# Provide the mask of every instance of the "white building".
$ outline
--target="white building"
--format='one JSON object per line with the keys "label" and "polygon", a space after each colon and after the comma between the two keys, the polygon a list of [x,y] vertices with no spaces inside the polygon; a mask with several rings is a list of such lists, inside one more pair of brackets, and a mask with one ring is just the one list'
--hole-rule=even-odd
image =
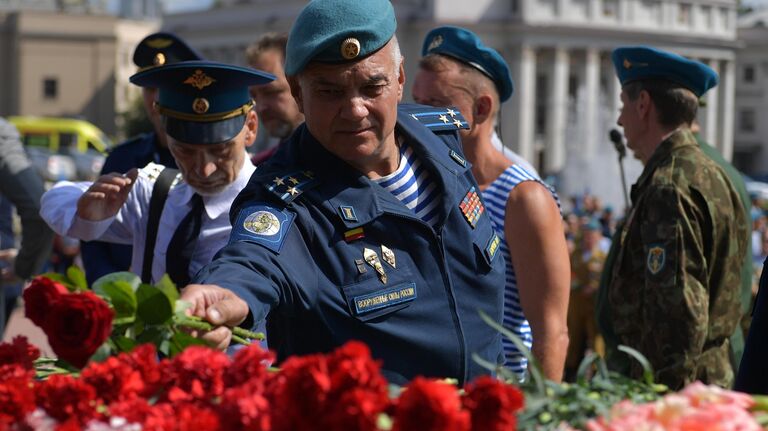
{"label": "white building", "polygon": [[738,51],[736,69],[737,76],[736,85],[734,164],[749,174],[765,180],[768,175],[768,120],[768,86],[768,7],[740,17],[738,25],[738,35],[743,47]]}
{"label": "white building", "polygon": [[[556,176],[558,189],[564,196],[590,191],[616,207],[623,207],[616,154],[607,137],[609,129],[614,127],[620,105],[619,90],[610,59],[611,49],[623,45],[652,45],[704,61],[720,73],[721,83],[706,95],[707,105],[699,115],[704,137],[730,158],[733,150],[736,35],[736,0],[472,0],[392,0],[398,16],[398,35],[406,61],[406,77],[415,75],[424,35],[434,26],[444,24],[461,25],[479,34],[486,44],[498,49],[510,64],[516,88],[511,100],[502,106],[501,131],[505,143],[535,164],[542,174]],[[178,34],[211,59],[244,65],[243,53],[246,46],[265,31],[287,31],[304,2],[295,0],[252,0],[232,2],[230,6],[204,11],[166,16],[162,27]],[[631,160],[625,163],[630,185],[643,169],[638,162]],[[407,80],[406,96],[411,93]]]}

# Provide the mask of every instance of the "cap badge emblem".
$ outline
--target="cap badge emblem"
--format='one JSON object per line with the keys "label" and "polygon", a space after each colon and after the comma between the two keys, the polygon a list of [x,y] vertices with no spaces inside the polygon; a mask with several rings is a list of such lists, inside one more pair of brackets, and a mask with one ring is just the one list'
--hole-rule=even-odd
{"label": "cap badge emblem", "polygon": [[193,102],[192,107],[193,111],[198,114],[204,114],[209,110],[210,106],[210,104],[208,100],[204,98],[196,98]]}
{"label": "cap badge emblem", "polygon": [[626,69],[630,69],[632,68],[632,64],[629,60],[625,58],[623,62],[623,67]]}
{"label": "cap badge emblem", "polygon": [[355,38],[347,38],[342,42],[341,47],[341,54],[345,59],[350,60],[356,58],[360,53],[361,46],[359,41]]}
{"label": "cap badge emblem", "polygon": [[145,42],[148,47],[155,49],[163,49],[173,44],[173,40],[168,38],[154,38]]}
{"label": "cap badge emblem", "polygon": [[164,54],[159,52],[154,56],[153,63],[153,65],[158,66],[160,66],[166,63],[166,58]]}
{"label": "cap badge emblem", "polygon": [[443,42],[443,37],[440,35],[436,35],[431,41],[428,47],[427,51],[430,51],[440,46]]}
{"label": "cap badge emblem", "polygon": [[182,83],[191,85],[199,90],[201,90],[206,87],[210,85],[214,82],[216,82],[216,80],[206,75],[202,70],[198,69]]}

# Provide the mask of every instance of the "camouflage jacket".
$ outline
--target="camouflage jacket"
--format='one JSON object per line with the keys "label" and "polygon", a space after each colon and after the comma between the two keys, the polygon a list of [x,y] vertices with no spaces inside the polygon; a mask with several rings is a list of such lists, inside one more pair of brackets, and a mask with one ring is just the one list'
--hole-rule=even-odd
{"label": "camouflage jacket", "polygon": [[[745,214],[737,193],[722,169],[702,152],[692,134],[685,129],[674,133],[655,150],[631,192],[633,206],[618,238],[620,242],[609,284],[607,298],[611,313],[610,319],[617,342],[635,348],[648,358],[654,368],[656,381],[677,389],[695,380],[726,386],[732,383],[733,373],[728,353],[728,339],[738,324],[740,317],[740,269],[746,246]],[[631,377],[640,377],[643,369],[633,360],[628,372]]]}

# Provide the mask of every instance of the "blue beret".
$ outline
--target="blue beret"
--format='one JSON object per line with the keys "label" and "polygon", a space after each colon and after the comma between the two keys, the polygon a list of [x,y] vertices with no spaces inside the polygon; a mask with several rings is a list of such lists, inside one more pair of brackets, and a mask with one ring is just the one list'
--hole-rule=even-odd
{"label": "blue beret", "polygon": [[394,10],[389,0],[313,0],[301,11],[290,31],[286,49],[285,74],[291,76],[300,73],[308,63],[314,61],[326,63],[341,63],[359,60],[378,51],[392,38],[396,29],[396,20]]}
{"label": "blue beret", "polygon": [[146,36],[137,46],[133,55],[133,61],[140,70],[144,70],[152,67],[175,63],[182,61],[202,60],[202,56],[189,46],[182,40],[174,34],[165,32],[158,32]]}
{"label": "blue beret", "polygon": [[612,58],[617,76],[622,85],[633,81],[647,79],[661,79],[674,82],[692,91],[699,98],[710,89],[718,84],[718,76],[715,71],[703,63],[685,58],[677,54],[646,46],[638,46],[636,47],[620,47],[613,51]]}
{"label": "blue beret", "polygon": [[207,61],[188,61],[147,69],[131,76],[130,81],[137,85],[158,88],[157,110],[164,116],[166,132],[176,140],[190,144],[214,144],[229,141],[241,131],[247,114],[253,106],[249,91],[249,86],[269,83],[275,79],[273,75],[254,69]]}
{"label": "blue beret", "polygon": [[443,26],[431,30],[425,38],[422,50],[422,57],[431,54],[440,54],[454,58],[475,68],[487,76],[493,81],[497,88],[501,102],[506,101],[513,94],[514,86],[510,71],[507,64],[501,55],[495,50],[484,45],[477,35],[467,29],[451,26]]}

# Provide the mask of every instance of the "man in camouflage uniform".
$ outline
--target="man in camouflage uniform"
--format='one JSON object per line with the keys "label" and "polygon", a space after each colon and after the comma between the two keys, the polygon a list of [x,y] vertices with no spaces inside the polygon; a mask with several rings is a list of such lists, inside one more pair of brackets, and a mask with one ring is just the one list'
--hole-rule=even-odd
{"label": "man in camouflage uniform", "polygon": [[716,72],[701,63],[649,47],[631,47],[614,50],[613,60],[622,88],[621,98],[623,105],[618,122],[624,129],[629,146],[646,167],[631,191],[632,207],[618,237],[618,245],[605,296],[602,325],[607,324],[612,337],[606,337],[610,367],[637,379],[643,374],[640,364],[623,355],[614,354],[618,343],[632,347],[647,357],[654,369],[656,381],[676,389],[696,380],[729,387],[734,379],[729,354],[729,338],[740,321],[740,277],[741,261],[746,247],[745,214],[737,193],[724,171],[702,152],[689,128],[696,114],[699,97],[718,82]]}

